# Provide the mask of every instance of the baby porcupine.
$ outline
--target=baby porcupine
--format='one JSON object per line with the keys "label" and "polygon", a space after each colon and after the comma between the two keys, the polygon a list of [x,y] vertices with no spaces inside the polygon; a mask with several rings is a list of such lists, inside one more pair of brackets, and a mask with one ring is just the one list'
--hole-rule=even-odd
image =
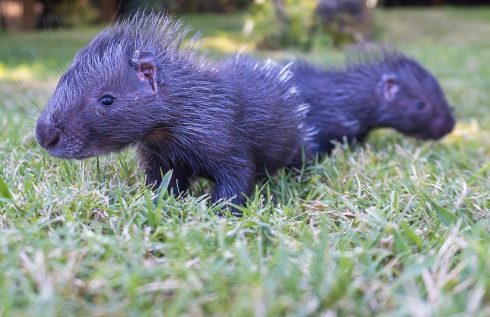
{"label": "baby porcupine", "polygon": [[66,159],[82,159],[121,150],[130,145],[137,146],[140,160],[148,184],[158,187],[165,172],[173,170],[170,188],[176,194],[187,190],[192,177],[204,177],[214,182],[213,202],[223,199],[231,199],[234,204],[242,204],[253,189],[257,179],[282,167],[300,164],[303,155],[312,155],[305,142],[309,136],[302,122],[308,106],[303,103],[291,78],[289,66],[279,67],[272,63],[258,63],[250,57],[239,55],[224,61],[209,65],[192,47],[183,45],[189,31],[166,15],[155,13],[147,14],[139,13],[132,17],[107,28],[77,53],[72,63],[60,80],[36,126],[36,139],[51,155]]}
{"label": "baby porcupine", "polygon": [[344,137],[351,141],[361,141],[374,129],[386,127],[395,129],[406,135],[425,140],[438,140],[453,130],[455,118],[437,79],[415,60],[386,47],[377,45],[373,46],[357,46],[348,52],[349,61],[347,66],[323,70],[304,62],[295,62],[292,68],[296,84],[304,101],[310,105],[305,121],[311,130],[315,132],[311,145],[314,152],[330,152],[334,145],[334,141],[341,141]]}

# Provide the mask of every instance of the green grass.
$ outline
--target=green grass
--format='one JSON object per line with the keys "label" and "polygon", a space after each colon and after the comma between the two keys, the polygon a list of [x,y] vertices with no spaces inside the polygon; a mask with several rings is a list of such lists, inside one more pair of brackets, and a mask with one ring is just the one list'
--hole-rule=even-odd
{"label": "green grass", "polygon": [[[365,146],[353,149],[340,146],[332,156],[308,166],[300,173],[282,171],[268,181],[260,184],[241,218],[214,216],[220,207],[207,205],[208,184],[199,181],[193,188],[193,195],[180,199],[163,194],[155,199],[153,193],[142,186],[143,175],[138,170],[133,151],[107,157],[77,162],[61,161],[48,156],[36,143],[33,132],[37,108],[45,104],[61,73],[77,49],[97,33],[98,28],[34,33],[0,34],[0,233],[0,316],[115,316],[204,315],[227,316],[352,316],[486,316],[490,315],[490,84],[490,10],[447,9],[443,11],[408,10],[379,12],[377,21],[383,21],[383,37],[419,59],[440,78],[450,101],[457,106],[458,125],[453,133],[439,143],[425,143],[406,138],[392,131],[380,131],[373,134]],[[204,28],[205,46],[213,57],[254,45],[239,33],[245,15],[219,16],[187,16],[196,29]],[[299,55],[317,63],[332,63],[340,59],[340,52],[317,49],[304,55],[294,51],[261,52],[260,56],[283,58]]]}

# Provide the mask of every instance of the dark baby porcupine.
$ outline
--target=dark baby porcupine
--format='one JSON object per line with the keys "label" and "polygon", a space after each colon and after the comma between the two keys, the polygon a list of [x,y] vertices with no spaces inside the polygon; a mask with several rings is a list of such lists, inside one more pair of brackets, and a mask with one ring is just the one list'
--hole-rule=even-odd
{"label": "dark baby porcupine", "polygon": [[455,122],[451,108],[436,78],[416,61],[393,50],[382,46],[369,47],[359,46],[348,54],[351,59],[346,67],[323,70],[303,62],[296,62],[292,68],[297,86],[304,101],[310,105],[305,121],[314,134],[312,148],[314,152],[331,152],[335,141],[342,141],[345,137],[349,141],[362,141],[371,130],[378,128],[392,128],[406,135],[425,140],[438,140],[453,130]]}
{"label": "dark baby porcupine", "polygon": [[307,107],[299,97],[288,67],[279,67],[272,63],[258,63],[249,57],[237,56],[221,63],[209,64],[191,47],[182,45],[188,32],[180,24],[161,14],[139,14],[132,18],[108,27],[77,53],[72,64],[61,78],[55,91],[37,122],[36,133],[37,140],[51,155],[66,159],[82,159],[121,150],[129,145],[137,145],[141,165],[145,172],[147,183],[157,188],[162,179],[162,173],[173,170],[170,188],[176,194],[187,190],[192,177],[203,177],[215,182],[212,202],[233,198],[233,203],[242,204],[253,189],[257,178],[285,166],[299,165],[306,149],[303,145],[308,136],[302,122]]}

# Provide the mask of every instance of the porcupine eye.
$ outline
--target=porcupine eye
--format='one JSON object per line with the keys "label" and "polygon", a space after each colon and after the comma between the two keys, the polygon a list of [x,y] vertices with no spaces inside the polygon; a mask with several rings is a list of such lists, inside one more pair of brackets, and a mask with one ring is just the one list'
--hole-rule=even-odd
{"label": "porcupine eye", "polygon": [[426,103],[422,101],[417,101],[415,104],[416,108],[419,110],[421,110],[425,108],[426,107]]}
{"label": "porcupine eye", "polygon": [[98,99],[100,103],[101,104],[105,106],[109,106],[113,104],[115,97],[109,94],[105,94]]}

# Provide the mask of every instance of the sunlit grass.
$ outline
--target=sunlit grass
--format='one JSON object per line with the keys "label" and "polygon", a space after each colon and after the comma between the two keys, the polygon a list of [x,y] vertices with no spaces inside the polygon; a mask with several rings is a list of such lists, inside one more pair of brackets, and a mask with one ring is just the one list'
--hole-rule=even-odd
{"label": "sunlit grass", "polygon": [[[482,144],[488,152],[490,149],[490,130],[481,128],[477,121],[473,119],[469,121],[458,123],[455,128],[453,132],[447,136],[447,137],[443,142],[453,143],[456,142],[476,142]],[[490,155],[490,152],[487,153]]]}
{"label": "sunlit grass", "polygon": [[42,62],[37,61],[29,65],[23,64],[17,65],[9,68],[6,64],[0,64],[0,80],[26,81],[25,82],[34,80],[38,77],[38,73],[39,74],[46,71],[46,66]]}
{"label": "sunlit grass", "polygon": [[[78,48],[89,40],[100,28],[33,33],[0,34],[0,230],[0,316],[123,316],[205,316],[486,316],[490,315],[490,68],[490,9],[476,11],[450,9],[442,11],[409,10],[380,12],[378,20],[384,24],[383,37],[418,59],[438,76],[456,110],[458,122],[454,131],[440,142],[423,142],[406,138],[389,130],[375,131],[362,148],[339,146],[333,154],[299,172],[283,171],[259,184],[241,218],[215,216],[221,206],[208,206],[209,184],[196,182],[190,195],[179,199],[166,195],[157,196],[142,185],[143,175],[138,169],[134,151],[83,161],[61,161],[48,156],[36,143],[33,130],[37,108],[44,105],[62,72]],[[186,16],[195,29],[203,29],[203,45],[211,59],[242,49],[264,57],[279,59],[305,58],[320,65],[340,63],[343,59],[340,51],[321,48],[306,53],[295,51],[254,52],[255,42],[241,34],[244,14]]]}
{"label": "sunlit grass", "polygon": [[254,48],[253,44],[248,44],[225,35],[214,36],[206,37],[203,41],[203,48],[230,54],[230,53],[243,52],[251,52]]}

